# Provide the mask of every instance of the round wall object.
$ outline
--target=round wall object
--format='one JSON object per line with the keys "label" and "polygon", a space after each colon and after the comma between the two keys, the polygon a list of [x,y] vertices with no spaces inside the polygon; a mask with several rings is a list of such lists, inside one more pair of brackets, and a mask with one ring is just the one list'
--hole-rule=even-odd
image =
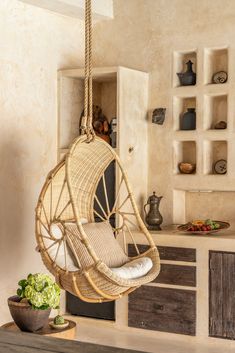
{"label": "round wall object", "polygon": [[214,172],[217,174],[226,174],[227,172],[227,161],[223,159],[216,161],[214,165]]}
{"label": "round wall object", "polygon": [[228,77],[227,72],[223,71],[218,71],[220,72],[215,73],[212,78],[212,82],[216,84],[221,84],[226,82]]}

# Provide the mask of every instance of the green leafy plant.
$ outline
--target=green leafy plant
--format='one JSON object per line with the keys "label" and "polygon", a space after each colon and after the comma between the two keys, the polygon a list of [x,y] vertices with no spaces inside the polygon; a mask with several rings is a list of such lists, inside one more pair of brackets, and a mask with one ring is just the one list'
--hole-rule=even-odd
{"label": "green leafy plant", "polygon": [[17,291],[17,295],[23,300],[27,299],[28,303],[35,309],[45,310],[49,308],[58,309],[60,301],[60,289],[58,285],[51,279],[51,277],[45,274],[35,273],[37,274],[29,274],[27,279],[23,279],[18,282],[19,287]]}

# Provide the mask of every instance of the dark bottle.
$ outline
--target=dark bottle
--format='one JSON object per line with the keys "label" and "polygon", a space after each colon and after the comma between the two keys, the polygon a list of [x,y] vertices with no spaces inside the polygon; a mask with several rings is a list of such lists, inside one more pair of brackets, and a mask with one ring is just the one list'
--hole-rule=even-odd
{"label": "dark bottle", "polygon": [[180,81],[181,86],[195,85],[196,83],[196,73],[194,72],[193,71],[192,67],[193,63],[190,59],[186,64],[187,66],[187,70],[183,73],[177,73],[178,76]]}
{"label": "dark bottle", "polygon": [[181,130],[195,130],[196,128],[196,115],[195,108],[188,108],[186,113],[183,114],[182,119],[181,126]]}

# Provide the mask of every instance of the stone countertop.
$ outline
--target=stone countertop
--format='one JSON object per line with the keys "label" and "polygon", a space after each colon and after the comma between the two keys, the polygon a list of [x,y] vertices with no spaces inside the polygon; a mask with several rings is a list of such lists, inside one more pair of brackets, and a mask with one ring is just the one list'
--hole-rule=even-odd
{"label": "stone countertop", "polygon": [[[163,227],[161,231],[150,231],[151,234],[156,244],[160,246],[186,247],[193,248],[198,248],[206,250],[221,250],[235,252],[235,229],[229,229],[215,233],[203,235],[190,234],[178,231],[176,226],[166,226],[168,227]],[[141,232],[134,232],[136,240],[139,244],[144,244],[148,242]]]}
{"label": "stone countertop", "polygon": [[154,236],[183,236],[193,238],[218,238],[218,237],[223,238],[227,238],[229,239],[234,238],[235,240],[235,230],[230,228],[225,230],[219,231],[215,233],[208,234],[202,235],[190,233],[188,233],[180,231],[177,230],[177,225],[171,225],[173,226],[168,226],[162,227],[162,230],[160,231],[150,231],[150,233]]}

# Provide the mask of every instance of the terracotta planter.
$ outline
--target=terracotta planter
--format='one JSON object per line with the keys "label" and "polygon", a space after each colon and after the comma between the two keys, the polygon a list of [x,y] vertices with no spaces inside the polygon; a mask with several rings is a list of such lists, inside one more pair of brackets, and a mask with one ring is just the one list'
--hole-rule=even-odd
{"label": "terracotta planter", "polygon": [[8,299],[8,304],[11,315],[16,325],[23,331],[33,332],[38,330],[40,329],[47,324],[51,310],[50,308],[46,310],[38,310],[32,309],[32,308],[29,304],[20,302],[20,298],[17,296],[13,296]]}

